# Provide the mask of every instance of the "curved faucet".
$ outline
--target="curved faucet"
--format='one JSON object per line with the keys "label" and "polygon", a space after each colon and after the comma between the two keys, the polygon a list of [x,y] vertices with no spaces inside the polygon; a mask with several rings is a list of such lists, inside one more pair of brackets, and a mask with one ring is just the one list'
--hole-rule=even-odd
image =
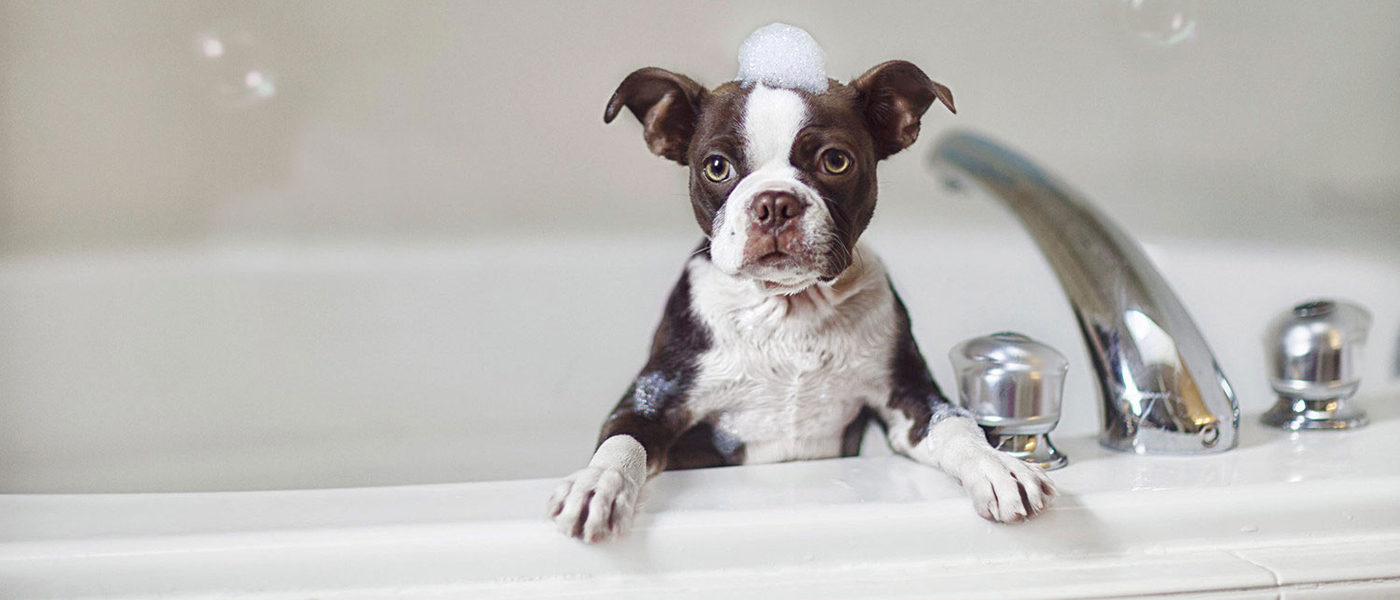
{"label": "curved faucet", "polygon": [[1238,440],[1239,409],[1234,393],[1205,340],[1184,307],[1138,245],[1127,234],[1059,180],[1016,153],[978,134],[954,131],[940,139],[932,153],[933,166],[951,186],[971,181],[1012,211],[1038,245],[1060,281],[1075,314],[1097,377],[1101,406],[1100,444],[1112,449],[1147,454],[1181,454],[1221,452],[1235,447]]}

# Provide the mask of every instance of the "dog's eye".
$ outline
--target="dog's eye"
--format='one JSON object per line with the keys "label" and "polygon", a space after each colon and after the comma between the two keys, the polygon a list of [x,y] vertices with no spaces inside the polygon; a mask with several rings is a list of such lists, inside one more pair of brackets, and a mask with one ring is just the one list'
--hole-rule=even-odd
{"label": "dog's eye", "polygon": [[849,154],[843,151],[832,149],[823,153],[821,157],[821,166],[824,171],[830,174],[837,175],[841,174],[849,170],[853,162]]}
{"label": "dog's eye", "polygon": [[722,182],[729,178],[732,169],[729,162],[723,157],[717,155],[713,155],[706,159],[703,168],[703,172],[707,179],[717,183]]}

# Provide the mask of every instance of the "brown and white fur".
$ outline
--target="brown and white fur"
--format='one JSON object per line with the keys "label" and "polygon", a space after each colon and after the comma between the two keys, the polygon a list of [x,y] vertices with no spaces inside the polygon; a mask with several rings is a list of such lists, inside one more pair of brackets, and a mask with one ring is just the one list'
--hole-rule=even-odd
{"label": "brown and white fur", "polygon": [[710,91],[686,77],[656,68],[639,69],[623,81],[604,112],[608,123],[626,106],[641,122],[651,151],[690,168],[691,204],[706,239],[685,265],[654,337],[650,359],[603,426],[599,445],[588,466],[565,479],[548,502],[548,515],[562,532],[591,543],[612,538],[627,529],[646,480],[664,470],[856,455],[869,418],[883,425],[893,450],[951,474],[967,488],[979,515],[1000,522],[1020,521],[1045,509],[1056,491],[1042,470],[994,450],[967,413],[949,403],[935,384],[910,332],[909,318],[879,259],[858,240],[873,214],[876,198],[875,163],[913,144],[924,112],[938,100],[953,110],[952,94],[910,63],[891,60],[845,85],[831,79],[824,90],[782,89],[759,82],[731,82]]}

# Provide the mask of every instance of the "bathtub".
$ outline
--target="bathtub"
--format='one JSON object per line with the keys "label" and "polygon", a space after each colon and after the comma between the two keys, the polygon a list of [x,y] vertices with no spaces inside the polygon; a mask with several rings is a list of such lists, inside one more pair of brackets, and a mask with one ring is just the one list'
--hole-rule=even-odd
{"label": "bathtub", "polygon": [[[587,463],[600,422],[641,364],[665,296],[694,238],[486,240],[430,246],[214,243],[118,253],[6,258],[0,267],[0,598],[147,597],[327,598],[568,597],[968,598],[1199,594],[1211,598],[1400,596],[1400,358],[1400,259],[1390,243],[1347,248],[1151,237],[1145,245],[1207,336],[1241,400],[1241,447],[1202,457],[1133,456],[1097,447],[1092,376],[1068,305],[1032,244],[1008,224],[933,235],[880,224],[866,237],[886,261],[911,312],[916,335],[940,383],[951,382],[946,350],[963,338],[1016,329],[1057,347],[1071,359],[1063,421],[1053,437],[1072,462],[1053,474],[1063,494],[1050,513],[1013,527],[981,521],[951,478],[890,453],[874,434],[856,458],[666,473],[653,479],[633,533],[616,543],[590,547],[560,536],[543,517],[544,501],[559,478]],[[1263,428],[1257,418],[1270,404],[1260,337],[1267,320],[1300,299],[1336,296],[1361,303],[1375,314],[1359,402],[1373,417],[1369,428],[1343,433],[1292,434]]]}

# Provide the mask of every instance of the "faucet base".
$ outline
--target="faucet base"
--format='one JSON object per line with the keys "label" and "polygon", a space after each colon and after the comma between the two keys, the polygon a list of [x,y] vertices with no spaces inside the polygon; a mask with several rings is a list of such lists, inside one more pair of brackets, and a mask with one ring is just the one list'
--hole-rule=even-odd
{"label": "faucet base", "polygon": [[1050,441],[1047,434],[1025,434],[999,433],[995,428],[988,432],[988,438],[993,447],[1023,461],[1039,465],[1047,471],[1055,470],[1068,465],[1068,458],[1057,450]]}
{"label": "faucet base", "polygon": [[1331,430],[1352,429],[1362,427],[1370,422],[1364,410],[1351,405],[1348,398],[1321,400],[1311,400],[1280,396],[1275,405],[1261,417],[1261,421],[1268,426],[1294,431],[1307,430]]}

